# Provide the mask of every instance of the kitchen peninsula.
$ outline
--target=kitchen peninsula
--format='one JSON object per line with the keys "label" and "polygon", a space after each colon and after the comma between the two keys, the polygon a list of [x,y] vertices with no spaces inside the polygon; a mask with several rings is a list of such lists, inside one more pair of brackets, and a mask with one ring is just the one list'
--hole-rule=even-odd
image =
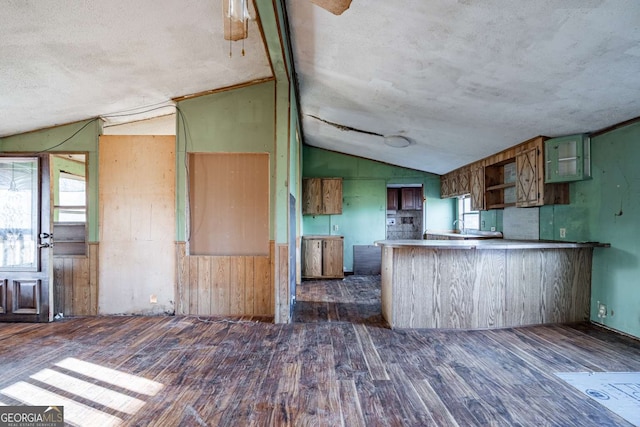
{"label": "kitchen peninsula", "polygon": [[590,243],[573,243],[492,239],[488,240],[387,240],[375,242],[382,247],[382,314],[392,328],[495,328],[550,323],[583,321],[589,319],[592,252],[595,245]]}

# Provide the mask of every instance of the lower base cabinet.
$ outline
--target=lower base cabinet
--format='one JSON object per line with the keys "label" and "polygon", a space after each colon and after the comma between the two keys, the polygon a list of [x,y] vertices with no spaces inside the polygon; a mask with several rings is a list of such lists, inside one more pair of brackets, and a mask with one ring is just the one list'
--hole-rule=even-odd
{"label": "lower base cabinet", "polygon": [[344,249],[343,236],[302,236],[302,278],[309,278],[325,279],[332,278],[344,278],[343,263],[343,253]]}

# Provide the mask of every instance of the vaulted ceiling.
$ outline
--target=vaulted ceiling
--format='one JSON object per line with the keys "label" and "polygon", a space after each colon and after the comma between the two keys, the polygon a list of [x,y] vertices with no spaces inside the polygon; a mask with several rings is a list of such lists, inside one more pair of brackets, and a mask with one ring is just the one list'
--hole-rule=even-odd
{"label": "vaulted ceiling", "polygon": [[[440,174],[537,135],[555,136],[596,130],[640,115],[640,3],[634,0],[544,0],[525,2],[506,0],[405,0],[371,1],[355,0],[338,16],[319,6],[336,0],[285,0],[298,82],[304,142],[310,145]],[[72,0],[6,1],[0,14],[0,137],[95,116],[110,116],[111,121],[165,114],[172,98],[272,77],[272,72],[257,22],[252,20],[242,56],[242,43],[224,41],[221,0],[149,0],[97,2],[80,2]],[[250,2],[251,16],[256,17],[254,6]],[[139,117],[127,114],[144,111]]]}

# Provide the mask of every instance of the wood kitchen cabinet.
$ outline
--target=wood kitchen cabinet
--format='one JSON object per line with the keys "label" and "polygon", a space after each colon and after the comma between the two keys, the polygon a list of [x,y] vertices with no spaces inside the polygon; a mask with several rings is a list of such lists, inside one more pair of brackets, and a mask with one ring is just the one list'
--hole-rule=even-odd
{"label": "wood kitchen cabinet", "polygon": [[343,259],[344,244],[342,236],[303,236],[301,252],[302,258],[302,278],[309,278],[324,279],[333,278],[344,278]]}
{"label": "wood kitchen cabinet", "polygon": [[441,198],[461,196],[471,193],[470,170],[469,166],[464,167],[460,168],[441,176]]}
{"label": "wood kitchen cabinet", "polygon": [[499,163],[490,165],[484,167],[485,191],[485,197],[486,209],[499,209],[516,205],[515,187],[517,179],[515,162],[511,159]]}
{"label": "wood kitchen cabinet", "polygon": [[440,175],[440,184],[441,198],[447,198],[451,197],[451,193],[450,182],[451,177],[450,174]]}
{"label": "wood kitchen cabinet", "polygon": [[456,187],[455,196],[462,196],[471,193],[470,182],[470,169],[469,165],[464,167],[460,168],[455,171],[456,179]]}
{"label": "wood kitchen cabinet", "polygon": [[337,214],[342,214],[342,178],[304,178],[302,185],[302,214],[318,215]]}
{"label": "wood kitchen cabinet", "polygon": [[569,196],[569,187],[567,183],[557,183],[545,184],[544,179],[545,175],[544,171],[545,163],[543,157],[543,152],[544,137],[540,137],[530,140],[528,145],[523,144],[516,154],[516,207],[529,207],[546,205],[551,204],[568,204],[570,199]]}
{"label": "wood kitchen cabinet", "polygon": [[422,210],[423,201],[422,188],[420,187],[406,187],[401,189],[401,193],[400,197],[401,201],[401,210]]}
{"label": "wood kitchen cabinet", "polygon": [[485,174],[483,162],[476,162],[469,167],[471,208],[473,210],[485,210]]}
{"label": "wood kitchen cabinet", "polygon": [[399,188],[387,188],[387,210],[398,210],[399,208]]}
{"label": "wood kitchen cabinet", "polygon": [[590,177],[590,139],[584,134],[574,135],[550,139],[544,141],[545,149],[545,183],[567,182],[581,180]]}
{"label": "wood kitchen cabinet", "polygon": [[[549,140],[545,137],[539,136],[523,142],[479,161],[460,168],[441,176],[441,198],[460,196],[470,193],[472,210],[501,209],[507,207],[527,207],[569,203],[569,188],[567,182],[559,182],[555,180],[576,180],[589,175],[589,148],[587,139],[582,135]],[[561,178],[557,176],[561,169],[567,173]],[[557,167],[551,172],[544,168]],[[579,174],[586,169],[582,175],[572,175],[574,171]],[[549,153],[545,159],[545,148]],[[582,168],[576,162],[582,164]]]}

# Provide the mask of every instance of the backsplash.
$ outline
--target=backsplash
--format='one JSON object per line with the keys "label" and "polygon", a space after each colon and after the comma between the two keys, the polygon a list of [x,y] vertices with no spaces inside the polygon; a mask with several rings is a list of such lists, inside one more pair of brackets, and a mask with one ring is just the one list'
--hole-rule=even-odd
{"label": "backsplash", "polygon": [[539,225],[540,221],[539,216],[539,208],[518,208],[513,207],[509,208],[505,208],[503,214],[503,235],[505,239],[532,240],[539,240]]}
{"label": "backsplash", "polygon": [[423,212],[414,210],[398,210],[396,211],[387,211],[387,228],[386,239],[391,240],[416,239],[422,239],[423,230],[422,221]]}

